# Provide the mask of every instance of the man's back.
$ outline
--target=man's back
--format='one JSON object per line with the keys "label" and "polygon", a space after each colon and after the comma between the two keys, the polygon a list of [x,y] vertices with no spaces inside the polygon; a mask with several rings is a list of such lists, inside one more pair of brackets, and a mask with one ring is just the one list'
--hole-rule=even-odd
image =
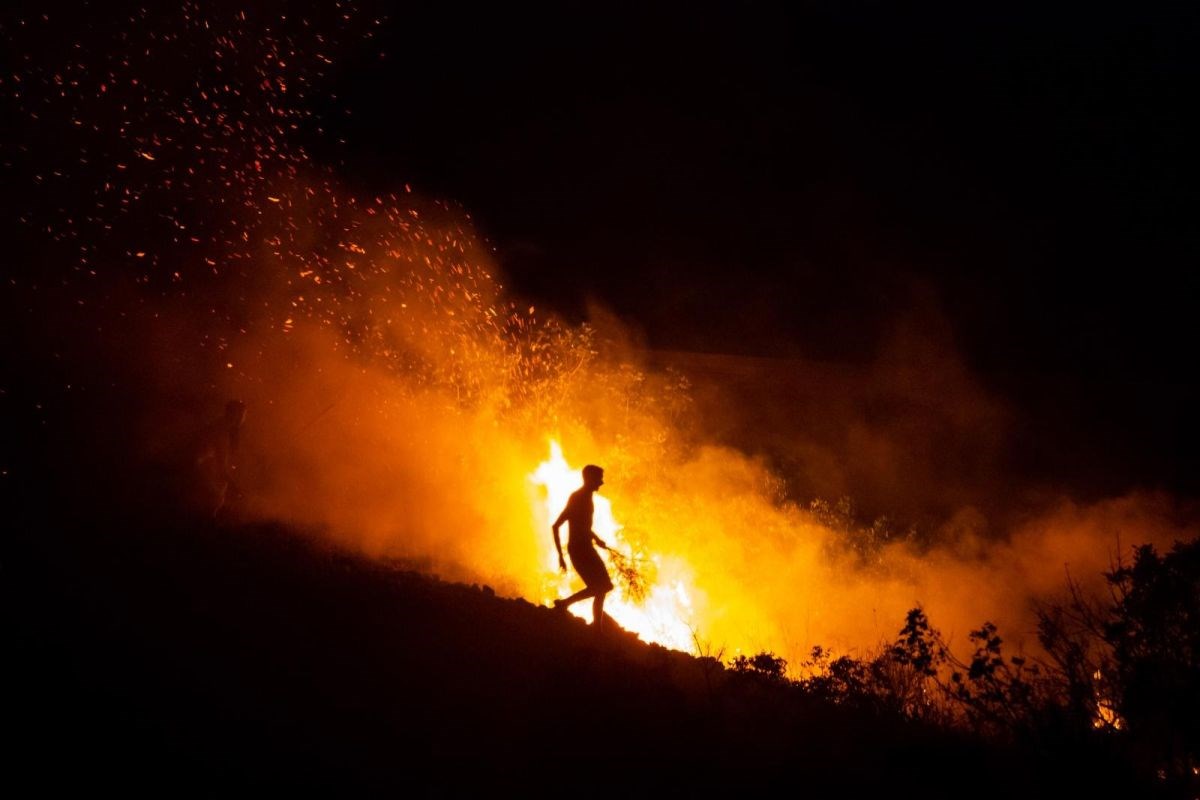
{"label": "man's back", "polygon": [[581,488],[573,493],[569,499],[564,513],[569,527],[568,540],[568,547],[590,546],[594,508],[592,492],[585,488]]}

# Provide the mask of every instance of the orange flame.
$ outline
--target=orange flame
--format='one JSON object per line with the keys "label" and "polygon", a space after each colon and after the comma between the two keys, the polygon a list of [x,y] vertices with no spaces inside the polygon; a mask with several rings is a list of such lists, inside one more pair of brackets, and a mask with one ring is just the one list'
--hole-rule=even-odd
{"label": "orange flame", "polygon": [[[683,559],[671,556],[639,553],[653,569],[643,598],[639,601],[627,596],[628,592],[619,582],[605,600],[605,610],[622,628],[635,633],[643,640],[679,650],[691,650],[694,640],[692,571]],[[565,505],[570,495],[581,483],[579,469],[568,464],[558,441],[550,440],[550,458],[541,463],[529,477],[534,484],[544,488],[544,533],[540,531],[542,560],[547,570],[547,578],[541,601],[547,602],[570,595],[577,580],[571,573],[561,574],[558,569],[558,558],[548,526]],[[629,554],[632,548],[622,535],[622,525],[615,519],[609,500],[597,494],[594,499],[595,507],[593,530],[613,548]],[[590,603],[579,603],[569,610],[583,619],[590,619]]]}

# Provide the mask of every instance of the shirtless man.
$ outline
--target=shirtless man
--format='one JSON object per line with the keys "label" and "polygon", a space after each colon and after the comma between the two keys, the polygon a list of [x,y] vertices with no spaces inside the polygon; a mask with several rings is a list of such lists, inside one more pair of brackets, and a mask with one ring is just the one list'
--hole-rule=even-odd
{"label": "shirtless man", "polygon": [[561,570],[565,572],[567,568],[562,549],[559,530],[564,522],[568,522],[569,532],[567,549],[573,566],[585,583],[585,588],[567,598],[553,601],[555,609],[564,611],[572,604],[589,597],[593,598],[593,624],[597,631],[602,627],[604,596],[614,588],[605,566],[592,542],[607,550],[607,545],[592,530],[594,506],[593,495],[603,483],[603,469],[594,465],[587,465],[582,470],[583,486],[571,495],[564,509],[552,527]]}

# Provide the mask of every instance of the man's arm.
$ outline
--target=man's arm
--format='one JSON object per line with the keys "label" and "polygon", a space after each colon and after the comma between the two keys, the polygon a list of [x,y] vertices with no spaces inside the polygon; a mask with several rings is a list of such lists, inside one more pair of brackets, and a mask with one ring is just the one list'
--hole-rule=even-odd
{"label": "man's arm", "polygon": [[562,550],[559,530],[561,526],[567,518],[567,514],[570,506],[568,505],[559,516],[552,526],[554,541],[558,553],[560,569],[566,571],[566,565]]}
{"label": "man's arm", "polygon": [[607,550],[608,548],[607,544],[593,531],[591,531],[591,535],[593,540],[602,548]]}

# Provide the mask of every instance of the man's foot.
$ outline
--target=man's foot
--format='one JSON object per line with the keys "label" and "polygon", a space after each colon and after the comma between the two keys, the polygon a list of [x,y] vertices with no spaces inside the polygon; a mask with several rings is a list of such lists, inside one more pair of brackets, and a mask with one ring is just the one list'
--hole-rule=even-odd
{"label": "man's foot", "polygon": [[565,612],[568,607],[567,603],[560,599],[555,599],[553,602],[553,609],[557,612]]}

